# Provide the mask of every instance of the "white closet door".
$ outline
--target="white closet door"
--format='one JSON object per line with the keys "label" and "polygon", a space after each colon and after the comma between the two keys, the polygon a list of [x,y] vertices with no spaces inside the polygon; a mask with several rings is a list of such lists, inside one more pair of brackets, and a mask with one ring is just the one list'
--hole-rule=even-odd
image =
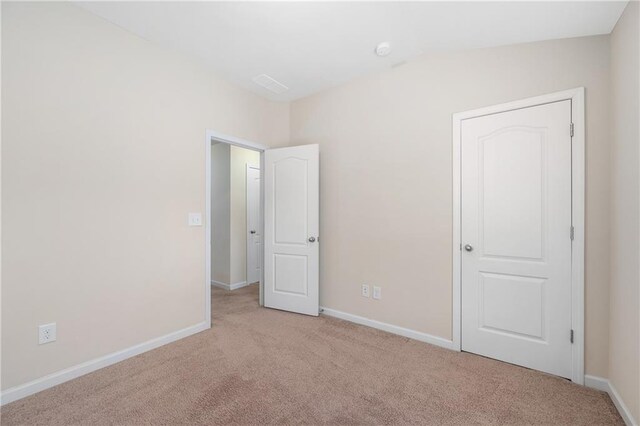
{"label": "white closet door", "polygon": [[564,377],[571,378],[571,221],[571,101],[567,100],[464,120],[462,129],[462,349],[471,352]]}

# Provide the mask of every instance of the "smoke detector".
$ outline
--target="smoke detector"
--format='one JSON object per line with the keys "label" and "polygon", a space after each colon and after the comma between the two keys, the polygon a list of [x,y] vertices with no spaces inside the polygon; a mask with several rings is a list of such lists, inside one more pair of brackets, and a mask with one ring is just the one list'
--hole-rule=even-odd
{"label": "smoke detector", "polygon": [[288,87],[269,76],[265,74],[261,74],[251,79],[257,84],[276,94],[280,94],[290,89]]}
{"label": "smoke detector", "polygon": [[389,42],[380,42],[376,47],[375,51],[376,55],[381,56],[379,57],[384,57],[390,54],[391,52],[391,46]]}

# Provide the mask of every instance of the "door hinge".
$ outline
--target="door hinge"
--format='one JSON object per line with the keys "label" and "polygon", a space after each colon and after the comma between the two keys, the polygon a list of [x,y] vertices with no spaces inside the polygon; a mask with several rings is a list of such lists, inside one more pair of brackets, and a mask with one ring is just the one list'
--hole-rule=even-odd
{"label": "door hinge", "polygon": [[573,345],[574,341],[574,331],[572,328],[570,331],[570,341]]}
{"label": "door hinge", "polygon": [[570,136],[573,137],[574,135],[574,123],[570,123]]}
{"label": "door hinge", "polygon": [[574,238],[575,231],[573,226],[571,226],[570,229],[570,238],[573,242]]}

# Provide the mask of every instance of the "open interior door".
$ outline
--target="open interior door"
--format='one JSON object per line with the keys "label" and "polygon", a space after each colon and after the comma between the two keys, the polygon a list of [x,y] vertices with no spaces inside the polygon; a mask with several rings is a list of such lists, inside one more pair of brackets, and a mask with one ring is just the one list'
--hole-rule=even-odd
{"label": "open interior door", "polygon": [[264,160],[265,219],[264,234],[264,303],[266,307],[310,315],[317,316],[319,311],[319,149],[317,144],[266,150]]}

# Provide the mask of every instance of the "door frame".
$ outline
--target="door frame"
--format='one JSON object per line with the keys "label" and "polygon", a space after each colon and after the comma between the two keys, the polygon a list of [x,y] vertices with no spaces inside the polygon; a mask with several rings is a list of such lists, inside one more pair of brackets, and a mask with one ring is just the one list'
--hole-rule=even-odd
{"label": "door frame", "polygon": [[[211,209],[212,205],[211,194],[211,171],[212,166],[211,161],[211,147],[213,142],[218,142],[253,150],[260,152],[260,174],[261,178],[260,193],[260,226],[264,229],[264,181],[263,177],[264,159],[264,151],[269,148],[264,145],[232,136],[227,135],[213,130],[207,129],[205,133],[205,198],[206,202],[205,209],[205,254],[206,258],[205,263],[205,311],[207,328],[211,328],[211,216]],[[259,290],[259,304],[263,307],[264,260],[263,258],[264,248],[264,243],[262,240],[260,257],[261,267]]]}
{"label": "door frame", "polygon": [[461,251],[462,247],[461,234],[461,198],[462,194],[461,183],[461,126],[463,120],[556,102],[567,100],[571,100],[571,120],[573,124],[572,152],[572,222],[574,229],[571,263],[572,327],[574,334],[574,343],[572,347],[572,368],[571,381],[580,384],[584,384],[584,258],[585,253],[584,246],[585,188],[585,107],[584,103],[585,91],[584,86],[568,90],[458,113],[452,114],[453,182],[453,218],[452,251],[453,267],[452,271],[453,285],[452,300],[453,304],[452,335],[453,347],[461,352],[462,338],[461,320],[462,310],[461,277],[462,260]]}
{"label": "door frame", "polygon": [[[260,184],[261,186],[260,194],[262,194],[262,171],[261,167],[254,166],[247,163],[245,166],[245,194],[246,236],[246,246],[245,255],[247,260],[245,263],[245,271],[247,284],[251,284],[248,279],[249,275],[249,265],[248,261],[249,255],[249,247],[250,237],[248,220],[249,208],[249,193],[248,189],[249,185],[248,179],[249,169],[258,170],[260,174],[261,180]],[[262,269],[260,275],[258,278],[260,282],[260,287],[262,284]],[[262,229],[260,229],[261,242],[260,245],[263,246],[262,237],[263,239]],[[261,262],[260,260],[263,256],[259,255],[258,261]],[[259,216],[262,217],[262,211],[261,209]],[[262,208],[261,204],[259,208]],[[262,226],[262,223],[259,224]]]}

